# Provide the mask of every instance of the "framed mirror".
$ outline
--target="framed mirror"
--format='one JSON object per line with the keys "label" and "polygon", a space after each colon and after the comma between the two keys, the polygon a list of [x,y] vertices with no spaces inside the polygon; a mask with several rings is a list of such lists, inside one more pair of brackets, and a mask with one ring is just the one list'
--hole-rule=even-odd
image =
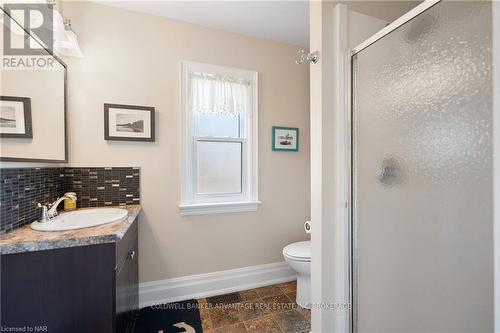
{"label": "framed mirror", "polygon": [[[64,163],[68,161],[67,144],[67,118],[66,87],[67,65],[51,51],[45,47],[36,34],[28,31],[2,9],[0,13],[2,20],[0,35],[0,44],[2,58],[0,82],[0,161]],[[25,55],[11,51],[15,45],[25,46],[29,42],[30,47],[37,49],[37,54]]]}

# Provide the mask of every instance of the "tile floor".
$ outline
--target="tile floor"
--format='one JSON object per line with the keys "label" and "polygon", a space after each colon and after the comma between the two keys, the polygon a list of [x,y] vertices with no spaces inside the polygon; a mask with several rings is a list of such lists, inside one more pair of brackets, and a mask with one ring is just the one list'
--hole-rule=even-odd
{"label": "tile floor", "polygon": [[310,310],[304,309],[298,306],[295,301],[296,291],[296,281],[290,282],[209,298],[199,299],[200,313],[204,333],[310,333]]}

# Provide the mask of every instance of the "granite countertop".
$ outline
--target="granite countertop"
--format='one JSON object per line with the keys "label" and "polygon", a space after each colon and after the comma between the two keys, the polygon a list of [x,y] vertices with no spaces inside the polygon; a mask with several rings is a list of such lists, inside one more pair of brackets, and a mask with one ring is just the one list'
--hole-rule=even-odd
{"label": "granite countertop", "polygon": [[52,232],[36,231],[30,228],[29,224],[23,226],[8,233],[0,235],[0,255],[9,254],[63,248],[116,242],[123,237],[138,215],[141,209],[141,205],[127,205],[113,208],[123,208],[128,210],[128,216],[122,220],[115,222],[88,228],[57,232]]}

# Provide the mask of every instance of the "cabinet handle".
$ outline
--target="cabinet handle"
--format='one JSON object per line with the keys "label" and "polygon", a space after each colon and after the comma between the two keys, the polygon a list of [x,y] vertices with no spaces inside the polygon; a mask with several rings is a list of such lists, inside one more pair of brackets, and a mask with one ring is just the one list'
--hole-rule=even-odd
{"label": "cabinet handle", "polygon": [[128,252],[127,259],[133,260],[135,255],[135,251],[133,250],[132,250]]}

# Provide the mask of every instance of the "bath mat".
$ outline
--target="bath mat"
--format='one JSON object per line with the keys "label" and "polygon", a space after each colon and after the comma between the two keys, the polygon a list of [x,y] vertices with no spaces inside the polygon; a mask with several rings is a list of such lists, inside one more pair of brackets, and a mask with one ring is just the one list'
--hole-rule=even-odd
{"label": "bath mat", "polygon": [[188,333],[203,333],[199,310],[198,302],[195,300],[189,300],[187,301],[162,304],[157,306],[147,307],[140,310],[138,316],[135,327],[135,333],[179,333],[183,332]]}

